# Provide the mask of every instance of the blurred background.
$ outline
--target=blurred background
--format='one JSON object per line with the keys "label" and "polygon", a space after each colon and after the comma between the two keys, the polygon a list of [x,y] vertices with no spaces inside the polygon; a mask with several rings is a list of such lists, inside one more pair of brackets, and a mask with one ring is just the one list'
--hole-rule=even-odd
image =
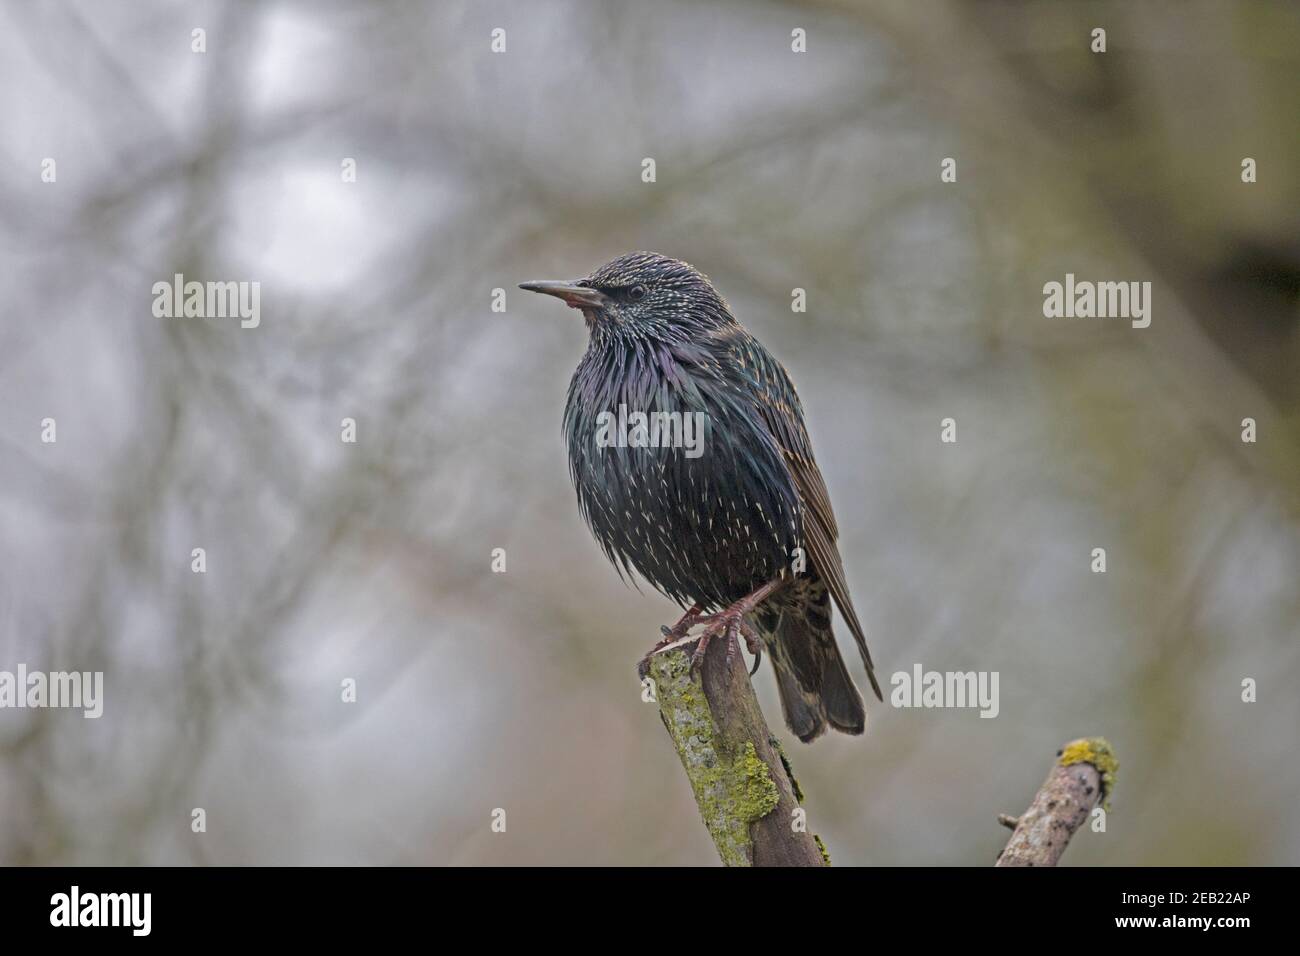
{"label": "blurred background", "polygon": [[[1300,466],[1300,8],[1283,2],[1077,3],[805,2],[127,3],[5,3],[0,68],[0,669],[104,670],[104,717],[59,710],[0,710],[0,862],[12,864],[717,864],[656,708],[641,701],[634,663],[680,611],[661,596],[621,584],[578,517],[559,428],[565,388],[587,340],[579,315],[514,287],[522,279],[581,276],[618,253],[645,248],[688,260],[707,273],[797,382],[838,516],[849,580],[882,675],[925,669],[1000,671],[1000,715],[869,706],[868,734],[801,745],[785,733],[767,665],[754,682],[806,791],[809,819],[838,864],[991,864],[1007,837],[994,815],[1023,811],[1064,741],[1104,733],[1122,761],[1106,834],[1080,833],[1067,864],[1299,864]],[[1042,317],[1043,285],[1065,277],[1153,283],[1152,324]],[[151,286],[173,277],[261,282],[261,322],[153,317]],[[957,444],[938,441],[943,417],[957,420]],[[940,183],[942,158],[956,158],[958,182]],[[1092,28],[1107,29],[1107,53],[1090,52]],[[1241,702],[1242,679],[1258,680],[1258,703]],[[1107,574],[1090,572],[1094,547],[1107,549]],[[791,312],[792,288],[807,289],[808,312]],[[191,573],[192,548],[206,549],[207,574]],[[506,549],[507,573],[491,573],[491,549]],[[39,441],[45,417],[57,420],[57,444]],[[1244,417],[1258,422],[1258,443],[1240,441]],[[1257,160],[1258,182],[1242,183],[1242,158]],[[357,443],[340,442],[344,417],[357,420]],[[207,833],[190,832],[194,807],[207,811]],[[792,29],[807,30],[807,53],[791,52]],[[642,158],[656,159],[657,182],[641,182]],[[493,809],[507,810],[507,833],[490,831]]]}

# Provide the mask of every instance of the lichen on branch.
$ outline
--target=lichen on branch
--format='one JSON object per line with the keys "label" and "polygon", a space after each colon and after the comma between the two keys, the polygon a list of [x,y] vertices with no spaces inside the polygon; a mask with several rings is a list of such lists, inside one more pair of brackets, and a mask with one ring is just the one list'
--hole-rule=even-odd
{"label": "lichen on branch", "polygon": [[752,741],[747,741],[734,752],[727,752],[699,678],[691,675],[689,656],[679,649],[653,656],[649,672],[657,687],[661,703],[661,715],[678,752],[702,816],[725,866],[749,866],[753,859],[750,824],[775,810],[781,797],[768,765],[759,757]]}

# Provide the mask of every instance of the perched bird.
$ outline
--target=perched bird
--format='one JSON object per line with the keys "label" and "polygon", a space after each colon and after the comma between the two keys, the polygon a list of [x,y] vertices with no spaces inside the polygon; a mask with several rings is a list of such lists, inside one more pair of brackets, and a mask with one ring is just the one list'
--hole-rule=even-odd
{"label": "perched bird", "polygon": [[[743,635],[757,665],[764,647],[773,662],[786,726],[803,741],[812,741],[829,726],[851,735],[864,732],[863,699],[849,676],[831,630],[832,597],[854,637],[876,696],[882,698],[861,626],[850,597],[836,543],[838,531],[825,484],[815,463],[797,393],[782,365],[738,322],[709,279],[685,262],[641,251],[616,258],[580,280],[523,282],[521,289],[556,296],[584,314],[590,342],[568,389],[563,426],[580,509],[601,547],[622,574],[635,571],[687,611],[655,649],[686,636],[696,624],[705,624],[692,664],[699,663],[713,638],[723,637],[729,655]],[[664,425],[648,442],[645,429],[627,441],[622,426],[631,419]],[[699,424],[698,448],[682,447],[691,423]]]}

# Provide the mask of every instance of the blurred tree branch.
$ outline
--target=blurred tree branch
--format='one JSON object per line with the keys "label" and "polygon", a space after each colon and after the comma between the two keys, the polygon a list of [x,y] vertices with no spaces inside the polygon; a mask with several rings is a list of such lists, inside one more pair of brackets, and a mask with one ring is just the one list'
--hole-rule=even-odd
{"label": "blurred tree branch", "polygon": [[1103,737],[1074,740],[1061,750],[1044,783],[1025,812],[1018,818],[1000,814],[999,822],[1013,828],[1014,833],[994,864],[999,867],[1023,866],[1030,867],[1055,866],[1064,852],[1072,836],[1099,804],[1104,807],[1113,787],[1117,761],[1109,744]]}

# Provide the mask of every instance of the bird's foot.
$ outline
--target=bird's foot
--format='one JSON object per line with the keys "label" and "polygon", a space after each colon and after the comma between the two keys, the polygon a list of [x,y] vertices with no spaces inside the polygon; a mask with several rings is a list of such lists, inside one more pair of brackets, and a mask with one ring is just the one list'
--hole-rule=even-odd
{"label": "bird's foot", "polygon": [[684,638],[695,625],[702,623],[708,625],[701,634],[691,660],[690,669],[692,676],[703,660],[711,641],[719,635],[724,636],[727,646],[727,662],[732,662],[739,638],[743,637],[750,652],[754,657],[754,664],[750,674],[755,674],[761,662],[762,640],[753,627],[745,620],[746,616],[784,583],[778,578],[762,586],[718,613],[705,615],[700,604],[693,605],[672,628],[661,627],[663,638],[645,656],[639,663],[638,670],[643,679],[648,673],[651,658],[666,647]]}
{"label": "bird's foot", "polygon": [[691,607],[673,627],[661,626],[662,639],[656,644],[646,656],[649,657],[671,644],[685,637],[694,626],[704,618],[702,605],[696,604]]}
{"label": "bird's foot", "polygon": [[701,635],[696,650],[692,656],[691,673],[702,663],[712,638],[723,634],[727,643],[727,662],[732,662],[739,636],[743,636],[755,661],[750,676],[756,672],[761,662],[762,640],[752,626],[744,618],[784,583],[777,579],[763,585],[717,614],[699,617],[695,623],[707,623],[706,629]]}
{"label": "bird's foot", "polygon": [[719,613],[702,617],[696,622],[708,625],[701,634],[691,660],[690,670],[692,675],[702,663],[714,638],[722,636],[726,644],[726,659],[729,666],[733,659],[740,637],[744,638],[747,647],[754,658],[753,668],[750,672],[751,676],[757,671],[762,655],[762,641],[755,629],[744,619],[750,609],[743,606],[743,600]]}
{"label": "bird's foot", "polygon": [[656,646],[656,650],[685,637],[692,627],[703,618],[703,609],[701,605],[696,604],[691,607],[673,627],[661,626],[661,633],[665,636]]}
{"label": "bird's foot", "polygon": [[650,659],[657,653],[666,647],[685,637],[689,632],[701,619],[703,615],[703,608],[697,603],[689,609],[673,627],[661,626],[662,639],[655,644],[640,661],[638,669],[643,677],[648,672]]}

